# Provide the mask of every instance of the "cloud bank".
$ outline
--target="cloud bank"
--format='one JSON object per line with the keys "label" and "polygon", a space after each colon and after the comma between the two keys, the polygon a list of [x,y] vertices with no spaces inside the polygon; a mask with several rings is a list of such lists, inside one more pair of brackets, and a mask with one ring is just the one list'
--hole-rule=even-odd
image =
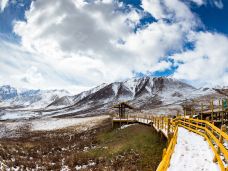
{"label": "cloud bank", "polygon": [[[141,9],[136,8],[117,1],[105,0],[88,1],[80,0],[41,0],[37,1],[33,1],[30,8],[26,13],[26,21],[16,21],[14,24],[14,31],[21,39],[21,45],[15,45],[0,40],[0,65],[2,66],[0,76],[2,83],[6,83],[13,84],[17,86],[27,86],[41,88],[64,88],[73,89],[78,92],[84,89],[95,86],[104,82],[109,82],[121,80],[134,76],[135,72],[145,73],[144,74],[168,70],[172,67],[177,67],[172,76],[179,79],[183,79],[190,81],[199,86],[204,85],[228,84],[227,80],[228,76],[227,56],[228,52],[228,40],[227,36],[217,33],[213,33],[206,31],[198,31],[198,28],[203,28],[203,24],[198,16],[192,12],[190,7],[192,3],[199,6],[212,3],[219,8],[223,7],[222,1],[192,0],[190,4],[177,0],[142,0]],[[141,20],[148,15],[151,15],[155,20],[150,23],[142,24]],[[185,48],[188,43],[193,44],[193,48]]]}
{"label": "cloud bank", "polygon": [[9,0],[0,0],[0,12],[4,11],[4,10],[7,5]]}

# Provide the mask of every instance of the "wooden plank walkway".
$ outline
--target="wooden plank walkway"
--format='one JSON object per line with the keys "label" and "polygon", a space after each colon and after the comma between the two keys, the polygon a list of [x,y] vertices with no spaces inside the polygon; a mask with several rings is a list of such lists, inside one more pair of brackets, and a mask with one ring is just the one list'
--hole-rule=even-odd
{"label": "wooden plank walkway", "polygon": [[207,142],[206,140],[205,142],[203,137],[184,128],[180,127],[178,129],[177,141],[177,145],[176,143],[170,162],[170,165],[168,169],[168,171],[184,171],[182,170],[191,171],[220,171],[220,169],[217,163],[213,162],[214,156],[214,154],[211,148]]}
{"label": "wooden plank walkway", "polygon": [[214,162],[218,164],[220,169],[223,171],[228,171],[228,150],[224,143],[224,142],[228,142],[228,135],[226,131],[226,126],[223,124],[221,129],[217,128],[213,123],[211,123],[207,120],[202,120],[189,118],[181,116],[176,117],[175,119],[163,116],[154,116],[150,115],[144,116],[140,115],[132,115],[125,118],[113,118],[113,123],[138,123],[150,126],[154,128],[158,132],[162,133],[168,140],[168,144],[167,149],[165,148],[163,152],[163,158],[156,171],[165,171],[169,168],[171,159],[177,142],[178,134],[178,127],[182,127],[203,137],[208,144],[212,150],[214,155]]}
{"label": "wooden plank walkway", "polygon": [[[136,117],[122,118],[113,117],[113,122],[120,123],[127,123],[125,124],[132,123],[137,123],[147,125],[153,127],[157,132],[161,132],[164,136],[165,137],[168,139],[168,135],[171,133],[173,133],[173,131],[172,127],[169,127],[168,122],[161,122],[161,120],[157,120],[156,120],[151,117],[152,118],[147,117],[149,118]],[[160,123],[158,122],[160,121]]]}

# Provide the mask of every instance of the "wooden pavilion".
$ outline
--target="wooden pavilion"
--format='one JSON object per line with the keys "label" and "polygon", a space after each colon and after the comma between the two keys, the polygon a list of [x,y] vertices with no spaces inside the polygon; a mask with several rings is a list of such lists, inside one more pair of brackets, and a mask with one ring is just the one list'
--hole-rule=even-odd
{"label": "wooden pavilion", "polygon": [[111,108],[117,108],[118,110],[118,114],[120,118],[125,118],[126,109],[132,109],[132,110],[135,108],[125,102],[121,102],[121,103],[115,105]]}

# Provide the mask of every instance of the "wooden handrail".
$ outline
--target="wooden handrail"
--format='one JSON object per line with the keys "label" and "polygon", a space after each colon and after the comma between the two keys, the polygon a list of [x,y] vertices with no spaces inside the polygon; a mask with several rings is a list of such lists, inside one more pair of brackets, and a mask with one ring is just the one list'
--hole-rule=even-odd
{"label": "wooden handrail", "polygon": [[[228,152],[222,143],[219,142],[219,138],[218,140],[209,129],[205,127],[196,125],[191,123],[187,123],[186,122],[182,121],[179,122],[183,124],[178,124],[182,126],[183,126],[185,122],[186,124],[185,123],[185,127],[187,127],[186,125],[193,126],[204,131],[204,135],[206,132],[208,136],[209,135],[210,137],[222,151],[221,151],[224,155],[224,156],[228,162]],[[199,132],[198,130],[197,134]],[[193,129],[192,127],[191,129]]]}
{"label": "wooden handrail", "polygon": [[[214,134],[216,133],[216,134],[221,136],[226,140],[228,140],[228,135],[224,132],[209,122],[208,121],[195,119],[189,118],[178,117],[178,118],[172,120],[172,125],[176,123],[177,126],[180,126],[185,128],[202,136],[205,138],[212,149],[213,152],[215,156],[216,161],[218,161],[219,166],[222,171],[224,171],[227,169],[222,161],[219,152],[220,154],[220,151],[228,162],[228,152],[226,148],[225,148],[223,144]],[[165,159],[163,158],[161,162],[157,170],[158,171],[163,171],[167,170],[166,166],[163,161]],[[173,153],[174,152],[168,149],[166,151],[167,155],[169,155]],[[217,146],[219,150],[217,150],[213,144],[213,142],[216,143]],[[170,163],[170,160],[166,161],[166,162]],[[210,129],[210,130],[208,129],[209,127]],[[170,144],[172,142],[171,140]],[[160,166],[160,165],[164,165],[162,166]]]}
{"label": "wooden handrail", "polygon": [[162,160],[159,165],[157,169],[157,171],[162,171],[167,170],[170,164],[171,157],[174,151],[175,146],[177,141],[178,128],[177,126],[174,132],[174,134],[168,146],[167,150],[165,150],[165,154],[163,154],[163,156]]}
{"label": "wooden handrail", "polygon": [[206,124],[207,126],[212,128],[213,130],[213,132],[217,132],[218,135],[222,135],[225,140],[228,141],[228,134],[224,133],[226,132],[220,131],[222,130],[218,128],[214,125],[207,121],[203,120],[198,120],[198,121],[195,119],[189,118],[185,120],[191,120],[195,122],[202,123]]}
{"label": "wooden handrail", "polygon": [[[134,115],[135,120],[139,122],[142,121],[140,122],[146,121],[147,125],[149,123],[148,120],[150,120],[154,127],[157,131],[163,131],[164,134],[167,134],[168,141],[169,143],[167,149],[163,150],[163,157],[157,169],[157,171],[166,171],[168,168],[170,164],[171,157],[174,151],[175,145],[177,141],[178,127],[183,127],[202,136],[207,141],[211,148],[215,156],[213,161],[218,162],[219,167],[223,171],[228,171],[228,169],[223,162],[220,156],[220,153],[222,153],[226,162],[227,165],[228,161],[228,151],[224,145],[223,144],[224,140],[228,141],[228,137],[227,133],[222,130],[218,128],[208,121],[190,118],[182,117],[184,116],[179,116],[174,119],[173,119],[166,117],[160,117],[152,115],[152,117],[143,116],[137,116],[139,115],[135,116]],[[170,134],[174,136],[171,136],[170,138]],[[214,146],[216,145],[217,147]]]}

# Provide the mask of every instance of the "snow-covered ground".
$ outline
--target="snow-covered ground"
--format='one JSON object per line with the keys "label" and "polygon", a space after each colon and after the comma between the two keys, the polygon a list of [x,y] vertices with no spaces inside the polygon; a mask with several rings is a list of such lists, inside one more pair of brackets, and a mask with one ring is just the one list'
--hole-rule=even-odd
{"label": "snow-covered ground", "polygon": [[178,132],[177,144],[176,145],[174,150],[174,154],[173,154],[171,159],[170,166],[167,171],[218,171],[220,170],[218,165],[217,164],[213,162],[214,155],[212,150],[207,142],[208,141],[204,141],[204,138],[200,136],[181,127],[179,127]]}
{"label": "snow-covered ground", "polygon": [[77,118],[51,118],[43,119],[31,122],[31,128],[33,131],[37,131],[52,130],[60,129],[71,126],[82,126],[86,129],[91,127],[97,124],[97,122],[101,121],[104,119],[108,118],[108,116],[97,116],[99,117],[95,117]]}
{"label": "snow-covered ground", "polygon": [[0,120],[13,120],[22,119],[26,119],[33,118],[39,116],[37,113],[30,111],[24,111],[8,110],[4,110],[6,111],[1,111],[0,114]]}
{"label": "snow-covered ground", "polygon": [[9,137],[7,138],[20,136],[24,133],[20,131],[47,131],[61,129],[73,126],[75,127],[75,131],[80,132],[88,130],[93,127],[100,124],[101,122],[109,117],[108,115],[104,115],[104,116],[91,117],[81,118],[46,118],[33,120],[29,120],[13,122],[0,122],[0,138],[4,138]]}
{"label": "snow-covered ground", "polygon": [[126,124],[128,125],[124,125],[120,127],[120,129],[124,129],[131,126],[135,125],[137,124]]}

